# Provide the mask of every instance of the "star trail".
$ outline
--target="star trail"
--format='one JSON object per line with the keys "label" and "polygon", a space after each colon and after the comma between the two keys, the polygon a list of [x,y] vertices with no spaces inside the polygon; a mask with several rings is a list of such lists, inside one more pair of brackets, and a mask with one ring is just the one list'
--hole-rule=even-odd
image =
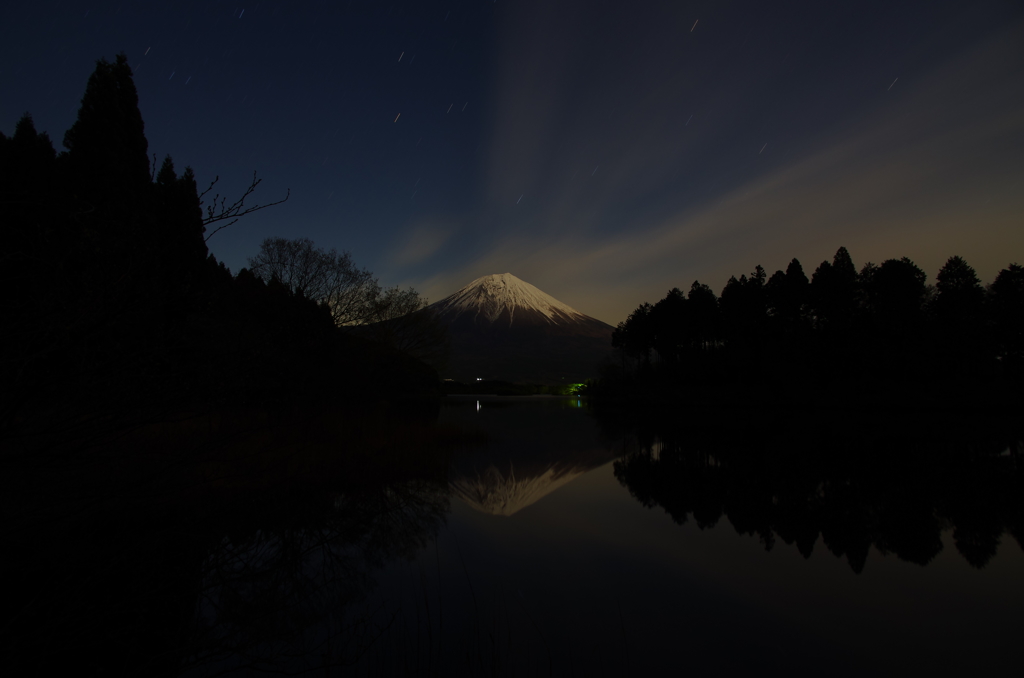
{"label": "star trail", "polygon": [[255,215],[210,239],[212,253],[238,271],[267,236],[308,237],[324,246],[345,249],[388,284],[411,285],[436,300],[478,276],[508,270],[578,308],[614,324],[636,301],[700,279],[715,288],[758,264],[774,271],[795,255],[812,268],[844,244],[859,263],[907,255],[932,275],[951,253],[965,257],[985,281],[1024,252],[1024,193],[1024,11],[1015,3],[981,2],[967,10],[961,3],[667,3],[564,2],[290,3],[265,1],[243,7],[223,3],[18,5],[3,9],[0,127],[8,134],[25,110],[58,142],[75,119],[83,86],[97,59],[126,53],[134,71],[151,151],[193,168],[201,185],[218,175],[225,190],[241,193],[255,169],[266,202],[293,191],[289,203]]}

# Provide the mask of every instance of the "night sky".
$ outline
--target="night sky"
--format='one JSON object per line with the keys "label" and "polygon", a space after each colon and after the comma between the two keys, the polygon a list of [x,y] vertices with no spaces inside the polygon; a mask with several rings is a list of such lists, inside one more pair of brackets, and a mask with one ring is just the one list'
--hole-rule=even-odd
{"label": "night sky", "polygon": [[728,278],[761,264],[771,273],[798,256],[807,274],[845,244],[857,265],[907,255],[933,277],[948,256],[962,255],[988,284],[1001,267],[1024,260],[1024,2],[625,2],[500,0],[388,2],[63,2],[5,3],[0,11],[0,128],[9,136],[26,110],[58,146],[73,121],[94,61],[125,52],[134,71],[151,152],[194,167],[201,189],[218,174],[220,192],[238,197],[257,170],[259,202],[274,202],[291,189],[290,201],[246,218],[208,241],[212,252],[236,272],[268,236],[309,237],[321,246],[347,250],[386,285],[411,285],[434,301],[483,274],[510,272],[583,312],[615,325],[638,305],[699,279],[719,293]]}

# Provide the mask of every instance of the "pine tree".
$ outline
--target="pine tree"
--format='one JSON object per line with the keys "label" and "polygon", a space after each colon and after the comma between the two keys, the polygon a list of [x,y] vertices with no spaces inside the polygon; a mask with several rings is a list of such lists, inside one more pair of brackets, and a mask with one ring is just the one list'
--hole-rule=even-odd
{"label": "pine tree", "polygon": [[968,265],[966,261],[957,255],[949,258],[937,275],[935,307],[938,313],[945,319],[953,320],[957,318],[961,322],[978,320],[984,303],[984,291],[974,269]]}
{"label": "pine tree", "polygon": [[152,211],[154,229],[149,235],[149,246],[153,251],[167,283],[188,286],[203,267],[208,254],[203,235],[204,229],[196,184],[191,168],[187,168],[180,178],[176,174],[171,156],[166,156],[153,186],[154,204]]}
{"label": "pine tree", "polygon": [[846,248],[841,246],[831,262],[823,261],[813,275],[810,285],[809,301],[813,311],[816,327],[821,330],[832,333],[849,331],[852,323],[856,305],[857,272]]}
{"label": "pine tree", "polygon": [[803,316],[803,309],[808,300],[810,288],[810,283],[803,271],[802,266],[798,260],[794,258],[789,264],[785,273],[778,271],[771,277],[766,285],[769,306],[773,316],[777,319],[776,324],[781,331],[789,332],[797,330]]}
{"label": "pine tree", "polygon": [[714,347],[719,337],[719,318],[718,299],[710,287],[695,280],[692,284],[687,296],[687,315],[686,332],[692,347],[704,350]]}
{"label": "pine tree", "polygon": [[990,287],[991,311],[994,335],[997,346],[997,354],[1003,362],[1006,371],[1012,375],[1021,376],[1024,372],[1024,266],[1011,264],[1005,269],[1001,270]]}
{"label": "pine tree", "polygon": [[126,57],[122,52],[113,64],[101,59],[89,79],[75,123],[65,134],[63,143],[68,150],[68,159],[76,179],[88,194],[116,195],[123,200],[130,200],[145,188],[150,181],[148,146],[144,133],[144,123],[138,107],[138,96]]}
{"label": "pine tree", "polygon": [[654,305],[651,314],[651,321],[654,327],[654,347],[663,360],[670,363],[677,362],[684,341],[687,306],[687,299],[683,292],[677,288],[672,288],[665,297]]}

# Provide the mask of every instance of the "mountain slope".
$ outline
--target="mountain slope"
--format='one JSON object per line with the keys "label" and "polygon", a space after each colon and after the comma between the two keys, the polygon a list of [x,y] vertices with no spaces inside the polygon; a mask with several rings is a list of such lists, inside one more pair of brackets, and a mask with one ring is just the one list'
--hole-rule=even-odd
{"label": "mountain slope", "polygon": [[610,353],[611,326],[578,311],[509,273],[480,277],[443,300],[431,305],[431,309],[447,326],[452,344],[451,359],[445,376],[459,380],[482,378],[535,383],[572,383],[596,376],[598,364]]}
{"label": "mountain slope", "polygon": [[433,305],[436,311],[453,319],[464,315],[476,324],[490,324],[499,323],[503,325],[546,324],[554,325],[581,321],[588,317],[509,273],[484,276],[477,279],[443,300]]}
{"label": "mountain slope", "polygon": [[493,465],[481,470],[456,476],[450,479],[450,486],[455,494],[473,508],[481,512],[509,516],[530,505],[581,475],[590,469],[555,464],[541,471],[539,475],[528,475],[518,474],[510,463],[506,472]]}

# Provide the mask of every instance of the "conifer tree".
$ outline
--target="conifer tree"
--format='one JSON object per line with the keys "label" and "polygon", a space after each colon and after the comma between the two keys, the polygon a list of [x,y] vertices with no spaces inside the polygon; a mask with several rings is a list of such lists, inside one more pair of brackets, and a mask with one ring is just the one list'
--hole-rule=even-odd
{"label": "conifer tree", "polygon": [[785,273],[778,271],[773,275],[766,285],[769,307],[779,329],[783,331],[795,331],[803,316],[803,309],[808,300],[810,284],[799,261],[794,258],[789,264]]}
{"label": "conifer tree", "polygon": [[651,312],[654,328],[654,347],[663,360],[670,363],[677,361],[685,341],[688,303],[686,297],[682,291],[676,287],[668,292],[664,298],[655,304]]}
{"label": "conifer tree", "polygon": [[714,347],[719,337],[719,318],[718,299],[710,287],[695,280],[692,284],[687,296],[687,321],[686,325],[687,335],[692,346],[704,350]]}
{"label": "conifer tree", "polygon": [[993,327],[997,354],[1004,364],[1006,370],[1009,374],[1019,376],[1024,372],[1024,266],[1017,264],[1010,264],[1007,268],[1000,271],[989,289],[990,296]]}
{"label": "conifer tree", "polygon": [[654,345],[654,329],[650,318],[654,307],[649,303],[644,303],[632,312],[626,321],[619,323],[612,336],[612,347],[624,350],[625,354],[643,359],[644,364],[650,364],[650,352]]}
{"label": "conifer tree", "polygon": [[738,279],[731,277],[722,292],[720,304],[723,337],[727,343],[735,347],[743,347],[742,352],[747,353],[761,342],[761,335],[767,314],[765,287],[765,271],[759,264],[749,277],[743,275]]}
{"label": "conifer tree", "polygon": [[949,258],[937,275],[935,309],[945,319],[952,321],[957,318],[959,322],[978,321],[984,301],[984,291],[974,269],[968,265],[966,261],[957,255]]}
{"label": "conifer tree", "polygon": [[949,258],[937,275],[936,295],[932,305],[933,315],[932,321],[935,325],[934,340],[940,351],[939,359],[964,375],[985,369],[986,358],[992,353],[985,346],[988,342],[984,316],[985,293],[974,270],[958,255]]}
{"label": "conifer tree", "polygon": [[808,297],[817,328],[827,332],[844,332],[849,330],[856,307],[857,281],[857,273],[846,247],[840,247],[834,257],[832,262],[824,261],[813,274]]}
{"label": "conifer tree", "polygon": [[889,259],[870,271],[865,282],[869,306],[876,321],[893,330],[900,329],[917,322],[922,312],[927,290],[925,283],[928,276],[908,258],[904,257],[900,259]]}
{"label": "conifer tree", "polygon": [[187,284],[204,265],[208,252],[203,236],[205,230],[202,221],[202,214],[193,173],[189,166],[180,178],[176,174],[171,157],[167,155],[157,175],[153,189],[155,197],[153,232],[150,236],[165,275],[172,276],[168,282]]}
{"label": "conifer tree", "polygon": [[112,64],[103,59],[98,60],[96,68],[88,81],[76,122],[65,134],[63,143],[68,150],[68,158],[77,181],[90,193],[119,194],[122,200],[130,200],[143,190],[150,180],[148,145],[144,132],[144,124],[138,105],[138,97],[126,55],[121,53]]}

